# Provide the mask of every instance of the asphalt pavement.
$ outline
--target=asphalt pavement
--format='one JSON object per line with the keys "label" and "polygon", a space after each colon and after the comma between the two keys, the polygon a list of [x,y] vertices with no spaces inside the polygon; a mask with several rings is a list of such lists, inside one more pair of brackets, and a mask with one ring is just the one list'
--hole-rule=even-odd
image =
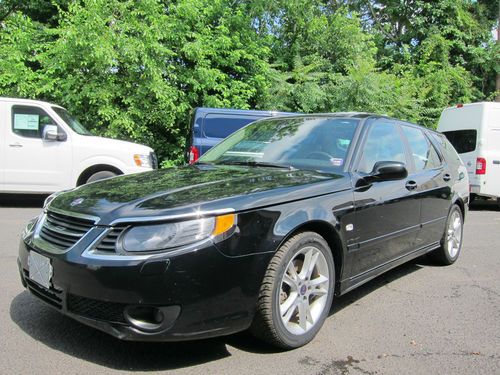
{"label": "asphalt pavement", "polygon": [[24,290],[20,282],[16,262],[18,242],[22,228],[29,219],[40,212],[41,199],[1,197],[0,206],[0,374],[99,374],[119,372],[174,372],[178,374],[455,374],[500,374],[500,211],[495,205],[486,203],[473,207],[466,219],[462,255],[453,266],[437,267],[424,257],[395,269],[344,296],[335,299],[330,316],[314,341],[302,348],[291,351],[278,351],[244,333],[210,340],[176,343],[145,343],[123,342],[65,317],[48,307]]}

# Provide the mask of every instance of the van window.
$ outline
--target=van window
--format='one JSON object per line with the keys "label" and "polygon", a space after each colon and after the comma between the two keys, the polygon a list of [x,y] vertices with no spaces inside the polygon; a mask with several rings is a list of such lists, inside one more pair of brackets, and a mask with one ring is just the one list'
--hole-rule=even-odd
{"label": "van window", "polygon": [[72,130],[81,135],[92,135],[78,120],[67,112],[64,108],[58,107],[52,107],[52,108],[63,120],[66,124],[70,126]]}
{"label": "van window", "polygon": [[403,132],[409,143],[414,162],[415,167],[417,171],[436,168],[440,166],[441,162],[437,152],[420,129],[407,126],[402,126]]}
{"label": "van window", "polygon": [[12,106],[12,131],[17,135],[30,138],[42,138],[43,127],[46,125],[55,125],[55,123],[49,115],[44,111],[41,108],[24,106]]}
{"label": "van window", "polygon": [[205,118],[204,123],[204,134],[206,137],[217,138],[224,138],[238,130],[248,124],[261,118],[259,117],[243,117],[216,115],[212,115],[208,114]]}
{"label": "van window", "polygon": [[477,130],[473,129],[466,129],[468,130],[463,130],[447,131],[443,132],[443,133],[454,147],[459,154],[464,153],[471,152],[476,149]]}

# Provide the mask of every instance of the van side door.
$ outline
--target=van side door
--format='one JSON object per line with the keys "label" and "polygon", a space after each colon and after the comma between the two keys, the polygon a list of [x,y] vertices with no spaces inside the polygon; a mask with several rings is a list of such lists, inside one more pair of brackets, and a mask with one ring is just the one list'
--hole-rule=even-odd
{"label": "van side door", "polygon": [[[67,134],[48,113],[45,109],[32,105],[11,105],[8,111],[9,125],[5,131],[5,167],[4,174],[5,190],[23,192],[52,192],[70,187],[71,181],[72,152],[70,140]],[[57,139],[48,139],[47,133],[50,128],[53,132],[57,129]]]}

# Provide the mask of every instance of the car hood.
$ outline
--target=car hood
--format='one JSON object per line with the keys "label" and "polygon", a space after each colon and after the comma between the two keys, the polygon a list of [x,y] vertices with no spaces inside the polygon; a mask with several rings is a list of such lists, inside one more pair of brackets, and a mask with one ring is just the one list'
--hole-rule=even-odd
{"label": "car hood", "polygon": [[84,142],[85,144],[94,148],[102,149],[107,150],[116,150],[120,151],[127,150],[131,152],[131,153],[135,152],[140,153],[147,154],[153,150],[149,147],[144,145],[132,142],[116,139],[106,138],[104,137],[79,135],[80,139],[80,142]]}
{"label": "car hood", "polygon": [[350,179],[343,174],[326,174],[313,171],[278,169],[262,167],[222,166],[196,165],[147,172],[133,175],[119,176],[111,179],[94,182],[60,194],[49,204],[49,209],[62,210],[66,212],[96,216],[100,218],[99,224],[106,225],[118,220],[125,221],[153,220],[168,217],[197,215],[204,212],[223,211],[238,211],[259,208],[330,193],[350,188]]}

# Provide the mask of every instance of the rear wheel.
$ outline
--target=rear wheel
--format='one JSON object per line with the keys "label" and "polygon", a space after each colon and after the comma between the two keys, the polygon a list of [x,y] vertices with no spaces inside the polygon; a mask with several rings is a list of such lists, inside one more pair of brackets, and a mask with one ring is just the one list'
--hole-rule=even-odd
{"label": "rear wheel", "polygon": [[432,253],[433,258],[439,263],[443,265],[452,265],[459,257],[462,245],[463,229],[463,218],[462,211],[455,203],[451,208],[447,219],[445,231],[441,243],[441,247]]}
{"label": "rear wheel", "polygon": [[303,232],[292,237],[280,248],[271,260],[261,287],[256,314],[250,330],[256,336],[276,346],[287,349],[300,347],[311,341],[320,329],[328,315],[332,301],[334,290],[335,271],[332,253],[326,241],[319,235],[313,232]]}
{"label": "rear wheel", "polygon": [[109,171],[101,171],[94,173],[87,179],[86,183],[88,183],[100,180],[117,176],[117,174],[113,172]]}

